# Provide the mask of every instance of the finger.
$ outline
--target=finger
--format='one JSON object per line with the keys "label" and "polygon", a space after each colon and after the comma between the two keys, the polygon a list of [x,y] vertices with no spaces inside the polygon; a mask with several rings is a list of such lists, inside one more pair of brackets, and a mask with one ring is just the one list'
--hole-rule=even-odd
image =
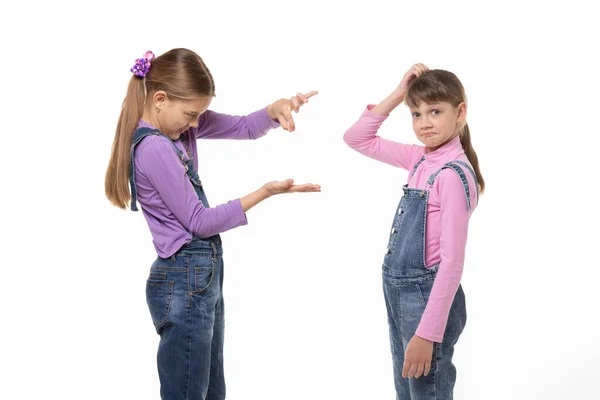
{"label": "finger", "polygon": [[284,117],[287,121],[289,127],[289,131],[292,132],[295,130],[295,124],[290,110],[286,110],[283,115],[284,115]]}
{"label": "finger", "polygon": [[309,183],[308,184],[296,185],[290,188],[291,191],[296,192],[316,192],[320,191],[320,185],[316,185]]}
{"label": "finger", "polygon": [[297,113],[301,105],[301,101],[297,96],[293,96],[291,99],[293,111]]}
{"label": "finger", "polygon": [[297,93],[295,97],[297,97],[302,103],[303,104],[308,102],[308,97],[305,95],[301,93]]}
{"label": "finger", "polygon": [[416,363],[411,363],[411,366],[407,374],[407,375],[409,378],[413,378],[415,376],[418,366],[418,364]]}
{"label": "finger", "polygon": [[282,128],[287,131],[290,131],[289,126],[289,124],[287,120],[283,114],[279,114],[278,113],[277,118]]}
{"label": "finger", "polygon": [[414,377],[417,378],[421,377],[423,373],[425,367],[425,363],[419,363],[419,364]]}
{"label": "finger", "polygon": [[416,68],[418,72],[417,76],[420,76],[424,71],[424,70],[421,64],[418,64],[417,63]]}
{"label": "finger", "polygon": [[306,101],[308,101],[308,97],[309,98],[319,93],[317,92],[319,91],[312,91],[305,94],[305,95],[307,99]]}
{"label": "finger", "polygon": [[403,365],[402,376],[403,378],[407,378],[407,376],[411,363],[405,360]]}
{"label": "finger", "polygon": [[429,374],[431,366],[431,360],[427,362],[426,361],[423,375],[426,376]]}

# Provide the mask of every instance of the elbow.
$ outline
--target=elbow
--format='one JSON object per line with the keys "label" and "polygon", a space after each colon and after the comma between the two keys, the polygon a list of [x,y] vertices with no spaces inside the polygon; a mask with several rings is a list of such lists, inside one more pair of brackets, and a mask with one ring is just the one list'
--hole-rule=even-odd
{"label": "elbow", "polygon": [[243,117],[242,121],[243,127],[242,126],[243,131],[247,132],[247,137],[251,140],[256,140],[261,135],[257,134],[257,127],[255,126],[250,126],[248,123],[248,119],[247,117]]}
{"label": "elbow", "polygon": [[357,143],[355,139],[354,138],[354,131],[353,127],[351,127],[345,132],[343,136],[343,140],[346,144],[347,145],[352,148],[356,148]]}
{"label": "elbow", "polygon": [[206,213],[206,209],[202,207],[202,208],[196,211],[193,215],[188,228],[196,237],[201,238],[208,238],[219,232],[215,232],[215,228],[214,224],[211,224],[207,217]]}

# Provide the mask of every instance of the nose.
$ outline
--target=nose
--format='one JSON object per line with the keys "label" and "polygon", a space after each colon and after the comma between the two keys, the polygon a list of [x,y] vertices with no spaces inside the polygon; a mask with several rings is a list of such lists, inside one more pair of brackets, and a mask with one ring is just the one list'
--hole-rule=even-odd
{"label": "nose", "polygon": [[431,127],[431,123],[430,122],[427,114],[423,115],[422,115],[420,119],[420,127],[422,130],[427,129]]}
{"label": "nose", "polygon": [[198,127],[198,118],[194,118],[196,119],[192,119],[188,125],[191,127],[196,128]]}

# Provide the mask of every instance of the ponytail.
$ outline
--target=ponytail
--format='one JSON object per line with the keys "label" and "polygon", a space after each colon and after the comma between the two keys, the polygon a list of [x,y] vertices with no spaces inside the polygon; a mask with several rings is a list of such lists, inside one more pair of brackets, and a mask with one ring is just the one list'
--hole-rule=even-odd
{"label": "ponytail", "polygon": [[105,194],[112,204],[122,209],[126,209],[130,202],[131,196],[129,185],[130,166],[131,148],[133,135],[139,121],[142,116],[145,101],[144,86],[145,83],[143,79],[134,75],[131,78],[128,87],[126,96],[123,103],[112,147],[111,155],[105,178]]}
{"label": "ponytail", "polygon": [[483,178],[479,167],[478,160],[476,153],[471,143],[470,132],[466,122],[460,134],[460,141],[463,149],[469,161],[473,168],[477,178],[478,187],[479,193],[483,193],[485,188],[485,182]]}

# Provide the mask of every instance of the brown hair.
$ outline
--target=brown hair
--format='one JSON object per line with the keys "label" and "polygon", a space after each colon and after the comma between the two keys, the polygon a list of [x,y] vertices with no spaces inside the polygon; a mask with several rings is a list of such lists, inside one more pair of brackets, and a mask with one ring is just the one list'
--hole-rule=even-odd
{"label": "brown hair", "polygon": [[201,58],[192,51],[180,48],[171,50],[157,57],[151,61],[151,68],[144,78],[133,75],[130,80],[120,114],[112,147],[111,155],[105,178],[105,194],[112,204],[125,210],[131,199],[129,183],[131,149],[133,134],[143,113],[146,99],[150,99],[155,92],[164,90],[169,98],[188,100],[215,96],[215,85],[211,74]]}
{"label": "brown hair", "polygon": [[[466,103],[467,100],[464,88],[462,84],[455,74],[444,70],[435,69],[426,71],[410,83],[405,94],[405,102],[410,107],[418,107],[421,101],[429,104],[443,102],[447,102],[456,107],[462,102]],[[459,134],[462,147],[466,155],[476,174],[479,192],[482,194],[485,188],[485,183],[480,170],[477,156],[471,142],[469,127],[466,121]]]}

